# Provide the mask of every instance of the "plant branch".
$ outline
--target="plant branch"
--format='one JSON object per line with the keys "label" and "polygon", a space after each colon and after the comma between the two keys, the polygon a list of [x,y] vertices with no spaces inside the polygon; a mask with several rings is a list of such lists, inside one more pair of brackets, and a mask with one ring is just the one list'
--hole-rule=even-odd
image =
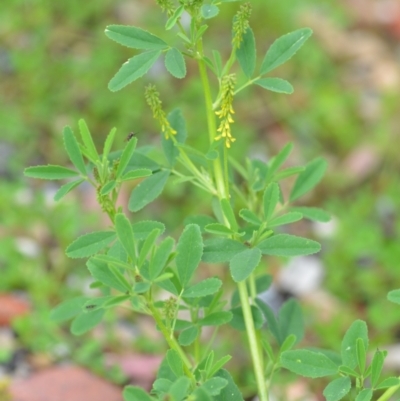
{"label": "plant branch", "polygon": [[258,343],[255,329],[251,310],[248,297],[247,289],[245,281],[240,281],[238,285],[239,292],[242,308],[250,350],[258,389],[258,395],[260,401],[268,401],[268,397],[266,383],[264,376],[264,372],[262,356]]}

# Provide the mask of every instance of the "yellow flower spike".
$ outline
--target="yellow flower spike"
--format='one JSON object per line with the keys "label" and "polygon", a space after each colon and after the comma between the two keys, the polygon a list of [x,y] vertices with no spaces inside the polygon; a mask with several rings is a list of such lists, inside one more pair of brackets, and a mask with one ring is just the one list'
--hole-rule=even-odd
{"label": "yellow flower spike", "polygon": [[251,7],[250,3],[244,3],[240,8],[235,17],[233,25],[233,31],[234,33],[232,41],[233,47],[237,49],[240,48],[240,45],[243,39],[243,36],[249,27],[249,20],[251,13]]}
{"label": "yellow flower spike", "polygon": [[159,123],[162,131],[166,139],[168,139],[177,133],[171,126],[169,122],[166,117],[166,115],[162,108],[162,102],[159,97],[159,94],[154,85],[150,84],[145,88],[145,98],[147,103],[150,107],[152,111],[154,117]]}
{"label": "yellow flower spike", "polygon": [[234,121],[232,114],[234,114],[233,106],[232,106],[234,94],[234,87],[236,82],[236,78],[235,74],[231,74],[223,77],[221,85],[222,87],[222,96],[220,110],[218,110],[214,113],[220,118],[220,124],[216,132],[222,133],[216,137],[215,136],[215,140],[219,140],[224,138],[226,147],[230,149],[231,143],[235,141],[231,134],[231,128],[230,126]]}

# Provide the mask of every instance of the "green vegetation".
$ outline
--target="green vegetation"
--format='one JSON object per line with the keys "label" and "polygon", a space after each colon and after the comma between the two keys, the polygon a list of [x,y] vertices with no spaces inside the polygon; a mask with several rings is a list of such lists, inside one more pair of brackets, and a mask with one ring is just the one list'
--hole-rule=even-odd
{"label": "green vegetation", "polygon": [[[151,315],[168,348],[150,396],[138,387],[127,386],[124,391],[125,400],[171,399],[224,400],[239,400],[257,393],[261,401],[266,401],[275,384],[293,377],[287,371],[310,378],[331,376],[332,382],[321,382],[325,399],[387,400],[400,387],[397,377],[380,378],[386,352],[375,349],[394,340],[397,326],[397,306],[387,302],[385,294],[397,287],[398,223],[393,219],[399,209],[396,170],[396,157],[384,119],[395,119],[395,97],[388,91],[381,95],[382,119],[364,120],[357,111],[357,95],[334,84],[344,68],[333,64],[309,29],[293,22],[307,2],[289,9],[287,0],[270,5],[225,1],[206,3],[202,1],[160,2],[164,18],[155,5],[140,7],[140,22],[125,16],[118,24],[108,16],[116,7],[105,0],[94,9],[71,3],[61,10],[57,4],[35,9],[35,17],[27,27],[12,14],[7,24],[16,23],[7,43],[34,30],[41,47],[23,46],[10,57],[10,87],[17,88],[1,112],[5,131],[20,133],[1,141],[11,150],[7,168],[8,180],[2,181],[5,231],[17,239],[7,238],[1,251],[2,291],[21,290],[30,293],[34,306],[33,314],[14,323],[22,341],[32,350],[52,353],[58,343],[69,343],[73,359],[93,366],[102,364],[101,343],[91,341],[89,331],[104,320],[107,332],[103,345],[116,346],[112,332],[121,309],[140,324],[140,315]],[[270,286],[283,258],[320,252],[317,239],[321,240],[327,272],[325,287],[346,304],[346,312],[328,322],[316,321],[304,327],[300,304],[292,299],[283,304],[278,315],[258,297]],[[360,180],[337,163],[353,150],[367,132],[369,141],[362,141],[386,158]],[[314,221],[325,223],[330,219],[322,205],[334,215],[337,228],[328,240],[310,232]],[[27,177],[64,181],[62,187],[29,181],[28,187],[20,182],[19,172],[27,160],[36,165],[25,170]],[[240,359],[228,340],[233,330],[239,330],[249,358]],[[330,2],[323,3],[344,27],[349,23],[344,10]],[[237,378],[234,369],[249,362],[253,369],[249,376]],[[83,285],[65,286],[65,279],[86,282],[91,275],[90,294]],[[100,207],[81,204],[92,190]],[[73,318],[70,332],[81,337],[73,338],[58,325]],[[70,37],[68,52],[56,41],[57,37]],[[40,78],[38,65],[51,66],[45,80]],[[14,102],[20,92],[28,92],[17,109]],[[34,237],[31,255],[23,240]],[[106,25],[106,36],[125,47],[119,48],[101,35]],[[316,345],[307,333],[314,331],[320,340]],[[398,304],[397,291],[391,292],[388,299]],[[114,372],[113,380],[122,382],[121,372]],[[87,343],[87,354],[74,352]],[[272,116],[262,117],[267,103]],[[78,119],[79,140],[72,128]],[[61,139],[57,132],[67,123]],[[9,10],[28,6],[16,3]],[[279,139],[264,134],[276,131]],[[115,74],[116,66],[129,58]],[[161,137],[149,134],[160,129]],[[320,184],[329,163],[330,171]],[[218,346],[220,338],[228,342]],[[106,216],[101,222],[100,209]]]}

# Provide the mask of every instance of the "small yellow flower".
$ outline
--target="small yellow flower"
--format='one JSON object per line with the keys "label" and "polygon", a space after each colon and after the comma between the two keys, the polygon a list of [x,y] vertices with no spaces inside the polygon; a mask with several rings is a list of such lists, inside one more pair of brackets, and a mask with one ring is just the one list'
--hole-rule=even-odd
{"label": "small yellow flower", "polygon": [[235,74],[231,74],[226,76],[222,79],[222,95],[221,106],[220,110],[215,112],[220,120],[220,124],[217,130],[221,135],[216,136],[214,140],[219,140],[223,138],[225,142],[225,145],[228,149],[236,139],[232,137],[231,130],[231,125],[234,121],[233,117],[234,111],[232,106],[234,94],[234,87],[236,82],[236,78]]}
{"label": "small yellow flower", "polygon": [[251,7],[250,3],[244,3],[240,8],[235,17],[233,24],[233,31],[234,33],[232,41],[233,47],[237,49],[240,48],[240,45],[243,39],[243,36],[249,27],[249,20],[251,13]]}
{"label": "small yellow flower", "polygon": [[174,136],[177,132],[171,126],[169,122],[166,117],[166,115],[162,108],[162,102],[159,97],[159,94],[155,86],[150,84],[146,87],[145,92],[145,97],[146,101],[152,110],[153,116],[159,123],[162,131],[168,140],[173,134]]}

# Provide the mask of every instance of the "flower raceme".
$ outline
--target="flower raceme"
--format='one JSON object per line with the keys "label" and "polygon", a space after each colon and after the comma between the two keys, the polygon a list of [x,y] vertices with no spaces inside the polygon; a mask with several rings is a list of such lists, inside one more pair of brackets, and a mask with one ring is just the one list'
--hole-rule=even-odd
{"label": "flower raceme", "polygon": [[216,111],[215,113],[220,119],[220,124],[217,130],[220,134],[214,138],[217,140],[224,139],[226,148],[230,148],[231,145],[236,139],[232,137],[231,130],[231,125],[234,121],[231,114],[234,114],[233,106],[232,106],[234,94],[234,89],[236,81],[236,74],[231,74],[226,76],[222,80],[222,97],[221,106],[220,110]]}

